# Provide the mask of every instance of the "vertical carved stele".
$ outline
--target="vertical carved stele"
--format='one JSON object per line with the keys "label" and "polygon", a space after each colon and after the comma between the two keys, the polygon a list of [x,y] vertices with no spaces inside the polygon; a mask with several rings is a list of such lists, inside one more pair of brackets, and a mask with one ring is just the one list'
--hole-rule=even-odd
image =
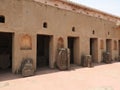
{"label": "vertical carved stele", "polygon": [[21,39],[21,50],[31,50],[32,48],[32,39],[30,35],[26,34],[22,36]]}
{"label": "vertical carved stele", "polygon": [[58,40],[57,48],[64,48],[64,41],[62,37],[59,37]]}

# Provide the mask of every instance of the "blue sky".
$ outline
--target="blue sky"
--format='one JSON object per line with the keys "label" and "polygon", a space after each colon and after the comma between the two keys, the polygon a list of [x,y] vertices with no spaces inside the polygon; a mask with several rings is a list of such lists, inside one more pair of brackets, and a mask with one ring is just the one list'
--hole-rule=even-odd
{"label": "blue sky", "polygon": [[120,17],[120,0],[68,0],[71,1],[76,2],[84,5],[87,6],[98,9],[99,10],[101,10],[108,13],[115,15]]}

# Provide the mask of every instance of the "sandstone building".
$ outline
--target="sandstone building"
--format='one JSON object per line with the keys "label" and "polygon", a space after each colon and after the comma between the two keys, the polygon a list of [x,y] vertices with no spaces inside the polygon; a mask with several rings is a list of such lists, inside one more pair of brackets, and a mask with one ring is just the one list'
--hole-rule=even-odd
{"label": "sandstone building", "polygon": [[[0,0],[0,58],[2,59],[1,63],[6,63],[5,60],[9,62],[11,69],[13,73],[17,72],[23,59],[24,58],[28,57],[33,59],[34,67],[36,69],[42,66],[48,66],[51,68],[55,68],[56,55],[57,45],[59,42],[59,40],[62,40],[64,44],[63,46],[66,48],[70,48],[71,54],[70,60],[70,64],[81,65],[81,56],[83,55],[87,55],[91,54],[93,58],[93,62],[97,63],[101,63],[103,59],[102,53],[106,51],[110,52],[112,56],[112,59],[115,60],[120,54],[120,17],[108,14],[104,12],[87,7],[82,5],[78,5],[74,3],[65,1],[63,0]],[[8,66],[3,66],[3,68],[4,68]],[[9,59],[6,58],[8,57]]]}

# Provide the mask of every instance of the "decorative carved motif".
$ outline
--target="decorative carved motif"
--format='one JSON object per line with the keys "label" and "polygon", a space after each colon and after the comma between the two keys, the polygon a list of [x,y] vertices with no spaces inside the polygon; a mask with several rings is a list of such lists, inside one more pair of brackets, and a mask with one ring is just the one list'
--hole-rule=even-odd
{"label": "decorative carved motif", "polygon": [[112,60],[110,52],[104,52],[103,55],[103,62],[107,63],[111,63],[112,61]]}
{"label": "decorative carved motif", "polygon": [[64,39],[61,37],[58,38],[57,47],[57,59],[56,63],[57,67],[61,70],[65,70],[69,69],[70,65],[70,50],[66,48],[64,48]]}
{"label": "decorative carved motif", "polygon": [[21,50],[28,50],[32,49],[32,39],[30,35],[26,34],[22,36],[21,41]]}
{"label": "decorative carved motif", "polygon": [[83,67],[92,67],[93,66],[92,62],[92,58],[91,55],[84,55],[86,56],[82,56],[82,60],[81,63]]}
{"label": "decorative carved motif", "polygon": [[58,50],[57,59],[56,63],[58,68],[61,70],[65,70],[69,69],[70,65],[70,53],[69,49],[65,48],[59,48]]}
{"label": "decorative carved motif", "polygon": [[33,67],[33,60],[30,58],[25,58],[27,59],[23,59],[22,64],[21,62],[20,73],[23,74],[21,75],[25,77],[28,76],[34,75],[34,71],[35,71]]}

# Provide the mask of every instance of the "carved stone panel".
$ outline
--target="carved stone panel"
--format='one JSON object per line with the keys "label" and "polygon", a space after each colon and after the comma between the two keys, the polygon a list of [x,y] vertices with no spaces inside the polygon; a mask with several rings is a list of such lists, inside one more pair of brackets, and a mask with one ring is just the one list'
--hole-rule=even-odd
{"label": "carved stone panel", "polygon": [[24,58],[21,64],[20,71],[20,73],[23,74],[21,75],[25,77],[28,76],[34,75],[34,72],[33,63],[32,59],[28,58],[25,59]]}
{"label": "carved stone panel", "polygon": [[112,60],[110,52],[104,52],[103,55],[103,62],[107,63],[111,63],[112,61]]}
{"label": "carved stone panel", "polygon": [[70,65],[70,53],[69,49],[63,48],[59,48],[58,50],[57,59],[56,63],[58,68],[61,70],[65,70],[69,69]]}
{"label": "carved stone panel", "polygon": [[83,67],[92,67],[93,66],[92,62],[92,58],[91,55],[84,55],[86,56],[82,56],[82,60],[81,63]]}

